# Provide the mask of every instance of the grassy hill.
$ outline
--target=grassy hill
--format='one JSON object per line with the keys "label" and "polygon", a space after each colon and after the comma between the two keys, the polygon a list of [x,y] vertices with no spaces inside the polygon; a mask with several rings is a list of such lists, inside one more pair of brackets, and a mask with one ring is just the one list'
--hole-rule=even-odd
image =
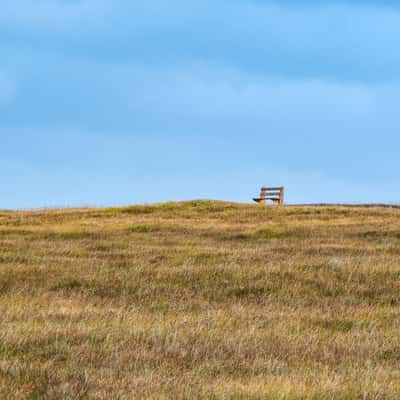
{"label": "grassy hill", "polygon": [[0,212],[0,399],[261,399],[287,400],[352,399],[400,399],[400,209],[392,207],[261,207],[219,202],[195,201],[191,202],[106,209],[75,209],[21,212]]}

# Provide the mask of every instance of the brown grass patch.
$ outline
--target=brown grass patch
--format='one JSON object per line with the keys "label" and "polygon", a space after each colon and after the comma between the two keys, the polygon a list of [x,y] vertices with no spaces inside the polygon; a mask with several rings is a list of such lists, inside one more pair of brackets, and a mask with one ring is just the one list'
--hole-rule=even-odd
{"label": "brown grass patch", "polygon": [[300,400],[396,400],[400,398],[399,350],[400,346],[400,209],[387,207],[261,207],[210,201],[193,201],[104,209],[75,209],[0,213],[0,399],[197,399],[234,400],[245,399]]}

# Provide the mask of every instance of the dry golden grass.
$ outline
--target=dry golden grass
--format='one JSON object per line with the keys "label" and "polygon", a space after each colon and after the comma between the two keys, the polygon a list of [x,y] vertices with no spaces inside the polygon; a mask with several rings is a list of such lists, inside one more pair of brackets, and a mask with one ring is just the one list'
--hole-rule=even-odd
{"label": "dry golden grass", "polygon": [[80,209],[25,212],[0,212],[0,399],[241,399],[308,400],[331,399],[400,400],[400,209],[387,207],[261,207],[204,201],[109,209]]}

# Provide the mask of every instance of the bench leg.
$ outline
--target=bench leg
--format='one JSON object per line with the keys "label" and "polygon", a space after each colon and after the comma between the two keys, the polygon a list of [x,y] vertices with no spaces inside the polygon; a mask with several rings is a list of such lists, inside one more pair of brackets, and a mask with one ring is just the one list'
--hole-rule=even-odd
{"label": "bench leg", "polygon": [[284,204],[284,197],[285,189],[282,187],[280,190],[280,198],[279,203],[282,207]]}

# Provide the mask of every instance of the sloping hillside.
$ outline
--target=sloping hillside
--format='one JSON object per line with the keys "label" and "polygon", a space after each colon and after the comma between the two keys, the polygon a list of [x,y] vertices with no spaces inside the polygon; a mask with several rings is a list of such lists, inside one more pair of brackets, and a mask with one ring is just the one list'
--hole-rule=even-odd
{"label": "sloping hillside", "polygon": [[266,207],[203,201],[108,209],[75,209],[26,212],[0,212],[0,399],[278,399],[282,400],[319,399],[400,399],[400,209],[385,207]]}

